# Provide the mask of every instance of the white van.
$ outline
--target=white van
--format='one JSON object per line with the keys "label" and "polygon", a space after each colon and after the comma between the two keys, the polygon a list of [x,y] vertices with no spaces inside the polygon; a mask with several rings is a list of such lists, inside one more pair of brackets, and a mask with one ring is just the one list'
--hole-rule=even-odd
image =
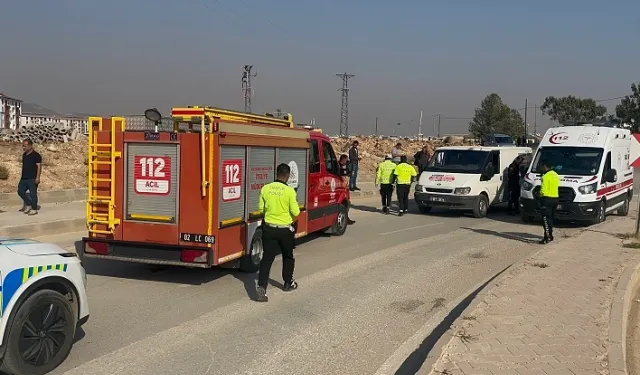
{"label": "white van", "polygon": [[500,146],[496,147],[472,146],[456,146],[454,147],[441,147],[436,150],[425,170],[421,174],[415,189],[415,198],[421,213],[429,213],[433,207],[473,211],[474,216],[480,218],[486,216],[489,206],[508,202],[507,179],[507,171],[510,164],[520,155],[532,154],[531,147]]}
{"label": "white van", "polygon": [[615,211],[625,217],[629,211],[629,205],[633,195],[633,169],[631,165],[630,154],[632,135],[628,129],[612,127],[595,126],[583,124],[578,126],[567,126],[551,128],[546,132],[529,167],[522,183],[520,209],[523,221],[529,222],[539,217],[539,208],[536,200],[539,196],[541,180],[542,166],[546,160],[560,176],[559,199],[555,217],[559,219],[597,223],[604,221],[607,215]]}

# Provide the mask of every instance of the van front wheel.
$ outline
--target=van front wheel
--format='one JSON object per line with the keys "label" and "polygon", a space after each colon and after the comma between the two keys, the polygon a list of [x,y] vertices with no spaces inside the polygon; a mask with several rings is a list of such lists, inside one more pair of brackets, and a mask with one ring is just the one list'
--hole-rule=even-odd
{"label": "van front wheel", "polygon": [[478,218],[482,218],[486,217],[488,210],[489,202],[487,196],[484,194],[480,194],[477,199],[475,206],[473,209],[473,213],[474,217]]}

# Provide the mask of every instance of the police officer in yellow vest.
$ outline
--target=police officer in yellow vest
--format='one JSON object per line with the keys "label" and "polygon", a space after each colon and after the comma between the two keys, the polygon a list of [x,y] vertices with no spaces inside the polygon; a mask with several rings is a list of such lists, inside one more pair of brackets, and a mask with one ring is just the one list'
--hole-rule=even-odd
{"label": "police officer in yellow vest", "polygon": [[411,185],[417,174],[415,167],[407,163],[407,157],[403,155],[400,158],[400,163],[395,167],[394,174],[396,178],[397,186],[397,194],[399,205],[399,216],[402,216],[408,212],[408,199]]}
{"label": "police officer in yellow vest", "polygon": [[544,238],[538,243],[545,244],[553,240],[553,223],[559,196],[559,191],[560,177],[552,168],[551,164],[545,161],[543,164],[543,172],[541,176],[541,186],[539,196],[540,210],[543,222],[544,234]]}
{"label": "police officer in yellow vest", "polygon": [[260,192],[259,205],[260,212],[264,214],[262,230],[263,256],[260,265],[257,288],[257,302],[267,302],[268,298],[266,293],[271,267],[276,256],[282,253],[282,274],[284,281],[284,291],[291,291],[297,289],[298,285],[293,276],[295,262],[293,252],[295,245],[296,220],[300,212],[295,190],[287,184],[290,174],[290,167],[283,163],[277,166],[276,175],[276,181],[263,186]]}
{"label": "police officer in yellow vest", "polygon": [[389,210],[391,203],[393,191],[394,190],[393,183],[395,177],[394,172],[397,166],[392,160],[392,155],[387,154],[384,161],[378,165],[377,170],[375,184],[376,187],[380,186],[380,193],[382,201],[382,209],[385,214],[389,214]]}

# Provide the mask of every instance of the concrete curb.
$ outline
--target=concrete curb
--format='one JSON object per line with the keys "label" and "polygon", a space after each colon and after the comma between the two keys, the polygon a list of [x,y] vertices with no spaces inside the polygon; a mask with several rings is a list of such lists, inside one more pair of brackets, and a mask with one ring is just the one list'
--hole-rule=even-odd
{"label": "concrete curb", "polygon": [[[86,200],[88,192],[86,188],[82,188],[78,189],[70,189],[60,190],[40,191],[38,194],[39,204],[47,203],[65,203]],[[18,206],[22,204],[22,201],[16,193],[2,193],[0,196],[0,206]]]}
{"label": "concrete curb", "polygon": [[634,293],[640,285],[640,263],[628,266],[620,277],[616,286],[616,293],[613,300],[610,312],[609,333],[608,366],[610,375],[624,375],[628,374],[626,364],[626,348],[628,317],[630,310]]}
{"label": "concrete curb", "polygon": [[0,229],[0,236],[6,236],[15,238],[24,237],[32,237],[83,231],[86,227],[86,221],[84,217],[78,218],[71,218],[27,224],[11,226],[6,226]]}
{"label": "concrete curb", "polygon": [[[38,193],[39,203],[66,203],[86,200],[88,192],[86,188],[82,188],[78,189],[70,189],[60,190],[42,191]],[[18,206],[22,204],[20,197],[15,193],[0,193],[0,207],[13,206]],[[374,189],[363,189],[365,190],[351,192],[351,196],[354,198],[370,197],[378,194],[378,190]]]}

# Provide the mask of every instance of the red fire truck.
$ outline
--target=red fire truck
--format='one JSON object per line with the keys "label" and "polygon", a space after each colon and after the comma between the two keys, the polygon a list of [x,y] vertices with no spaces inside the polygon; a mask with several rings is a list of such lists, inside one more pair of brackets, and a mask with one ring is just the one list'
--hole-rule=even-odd
{"label": "red fire truck", "polygon": [[173,108],[170,121],[162,118],[156,109],[145,111],[147,124],[128,127],[124,117],[89,118],[88,184],[87,217],[88,237],[83,238],[84,257],[164,265],[175,265],[206,268],[225,264],[249,272],[256,272],[262,255],[261,226],[263,217],[257,209],[261,186],[274,180],[275,166],[286,162],[291,168],[291,176],[288,182],[296,191],[301,210],[296,238],[322,230],[339,236],[345,233],[350,196],[348,188],[340,176],[338,162],[329,139],[321,130],[296,127],[290,114],[282,117],[263,116],[207,107]]}

